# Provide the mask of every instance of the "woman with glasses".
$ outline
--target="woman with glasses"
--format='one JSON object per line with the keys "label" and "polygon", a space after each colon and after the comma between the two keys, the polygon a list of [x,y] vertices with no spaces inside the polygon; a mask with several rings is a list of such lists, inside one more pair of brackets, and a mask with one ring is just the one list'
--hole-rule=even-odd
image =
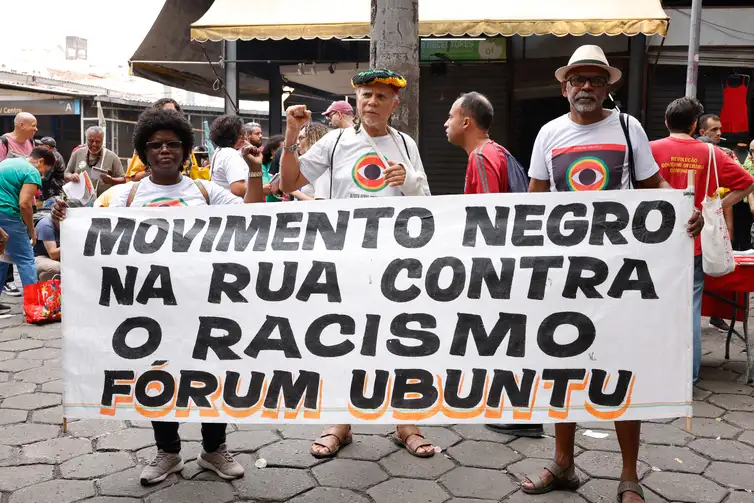
{"label": "woman with glasses", "polygon": [[[110,203],[110,207],[146,207],[197,206],[263,202],[262,173],[262,156],[257,148],[250,145],[244,147],[243,155],[250,167],[245,197],[241,199],[213,182],[202,180],[193,180],[182,175],[182,166],[189,156],[193,147],[193,134],[191,125],[181,113],[168,109],[149,109],[141,115],[135,128],[133,140],[134,148],[141,160],[152,171],[149,176],[138,181],[119,186]],[[143,470],[140,478],[142,485],[155,484],[182,470],[181,443],[178,431],[179,423],[154,421],[152,425],[158,450],[156,457]],[[203,450],[197,461],[200,467],[213,471],[226,480],[242,477],[245,469],[228,453],[226,446],[226,425],[222,423],[202,423]],[[53,219],[59,221],[65,218],[66,203],[59,199],[53,210]]]}

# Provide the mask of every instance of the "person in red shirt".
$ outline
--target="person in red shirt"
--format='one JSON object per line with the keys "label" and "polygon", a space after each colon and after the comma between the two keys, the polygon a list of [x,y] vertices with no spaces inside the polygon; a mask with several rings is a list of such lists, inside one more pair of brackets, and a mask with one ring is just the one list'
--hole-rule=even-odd
{"label": "person in red shirt", "polygon": [[[464,194],[501,193],[509,193],[508,167],[504,148],[490,139],[489,132],[494,115],[494,109],[491,103],[482,93],[471,92],[462,95],[455,101],[449,113],[449,118],[445,124],[446,132],[449,142],[464,149],[468,155]],[[500,433],[522,437],[542,437],[544,433],[542,424],[522,424],[486,424],[487,428]]]}
{"label": "person in red shirt", "polygon": [[[709,152],[709,145],[691,137],[697,126],[697,121],[703,112],[703,107],[699,101],[693,98],[684,97],[674,101],[667,107],[665,115],[669,136],[650,143],[653,155],[660,169],[661,176],[675,189],[686,189],[688,184],[688,174],[691,169],[695,171],[695,207],[701,210],[701,203],[704,197],[707,179]],[[722,200],[724,208],[728,208],[741,201],[754,190],[754,178],[718,147],[713,147],[717,167],[720,186],[730,190]],[[702,266],[702,250],[700,238],[696,236],[694,246],[693,341],[693,379],[696,384],[701,362],[701,308],[704,278]],[[713,196],[718,193],[718,186],[713,172],[710,177],[708,196]]]}
{"label": "person in red shirt", "polygon": [[509,192],[507,165],[504,148],[490,139],[489,132],[494,115],[494,108],[485,96],[477,92],[471,92],[462,95],[455,102],[450,111],[448,120],[445,124],[446,132],[449,142],[463,148],[469,156],[468,160],[465,183],[465,194],[495,193],[505,193]]}

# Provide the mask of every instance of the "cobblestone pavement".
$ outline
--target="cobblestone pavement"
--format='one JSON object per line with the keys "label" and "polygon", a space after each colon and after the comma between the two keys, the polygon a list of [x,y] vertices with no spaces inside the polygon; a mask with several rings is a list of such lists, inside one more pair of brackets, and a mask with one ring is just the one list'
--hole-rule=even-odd
{"label": "cobblestone pavement", "polygon": [[[619,449],[612,424],[582,424],[577,434],[577,465],[584,483],[577,493],[554,493],[534,498],[518,491],[518,481],[523,475],[539,469],[554,450],[554,439],[514,439],[474,425],[424,428],[428,435],[444,452],[428,460],[415,459],[393,445],[388,436],[391,426],[355,427],[355,442],[342,450],[337,460],[317,461],[308,454],[311,441],[322,428],[306,426],[229,426],[228,445],[246,469],[245,478],[229,483],[199,469],[195,460],[201,450],[199,425],[182,424],[183,454],[187,462],[184,471],[151,488],[141,487],[138,478],[142,465],[155,451],[150,424],[91,420],[70,422],[67,434],[62,434],[61,324],[39,327],[24,325],[17,301],[11,318],[0,319],[0,503],[69,503],[83,501],[94,503],[219,503],[249,501],[288,501],[296,503],[437,503],[536,502],[583,503],[614,502],[620,466]],[[724,360],[723,335],[705,328],[705,353],[700,386],[695,391],[693,435],[683,431],[684,419],[643,424],[640,471],[648,502],[754,503],[754,387],[740,384],[744,366],[741,344],[733,347],[731,361]],[[608,438],[599,439],[583,435],[586,430],[607,432]],[[253,463],[259,458],[267,459],[267,468],[257,469]]]}

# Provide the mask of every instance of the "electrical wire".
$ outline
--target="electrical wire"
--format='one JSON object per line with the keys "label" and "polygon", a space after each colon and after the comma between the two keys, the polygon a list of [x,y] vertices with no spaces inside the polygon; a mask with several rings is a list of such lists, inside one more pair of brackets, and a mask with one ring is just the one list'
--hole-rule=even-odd
{"label": "electrical wire", "polygon": [[232,107],[237,115],[240,113],[238,105],[236,104],[230,96],[224,84],[224,82],[218,74],[213,63],[205,49],[203,44],[199,44],[199,45],[203,52],[216,78],[212,85],[213,90],[217,90],[222,89],[225,95],[226,99],[230,102]]}
{"label": "electrical wire", "polygon": [[[754,42],[754,33],[744,31],[731,28],[706,20],[702,19],[701,23],[708,26],[712,29],[736,39],[750,42]],[[692,16],[690,14],[682,10],[676,8],[671,10],[673,10],[689,18]],[[751,36],[753,38],[748,38],[735,35],[734,33]]]}

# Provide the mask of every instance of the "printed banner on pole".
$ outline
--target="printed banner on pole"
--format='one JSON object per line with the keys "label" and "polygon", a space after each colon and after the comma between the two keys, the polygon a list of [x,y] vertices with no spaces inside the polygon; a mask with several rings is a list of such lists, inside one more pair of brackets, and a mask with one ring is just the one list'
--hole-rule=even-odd
{"label": "printed banner on pole", "polygon": [[62,225],[65,412],[67,418],[110,418],[213,422],[346,423],[570,422],[681,417],[691,415],[692,293],[693,265],[692,239],[685,233],[693,202],[679,190],[650,190],[345,200],[213,207],[72,209]]}

